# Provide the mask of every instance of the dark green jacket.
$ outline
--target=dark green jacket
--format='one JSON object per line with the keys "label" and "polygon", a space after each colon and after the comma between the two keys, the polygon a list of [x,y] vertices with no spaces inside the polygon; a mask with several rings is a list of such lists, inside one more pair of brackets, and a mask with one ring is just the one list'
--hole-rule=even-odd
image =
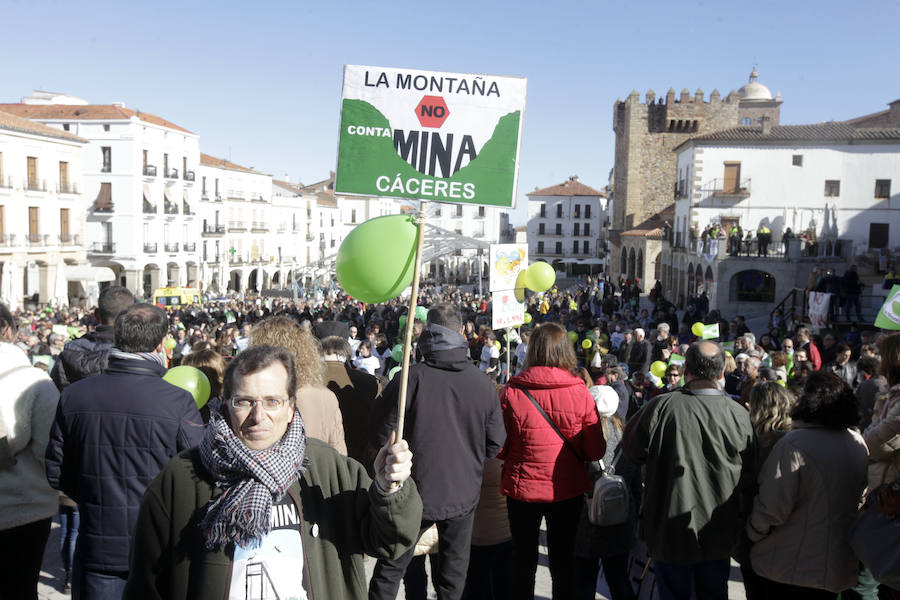
{"label": "dark green jacket", "polygon": [[628,421],[622,441],[624,455],[635,462],[646,465],[644,490],[639,531],[646,543],[651,557],[662,562],[683,565],[728,558],[744,521],[741,517],[740,496],[746,486],[751,485],[755,467],[756,441],[747,409],[717,390],[696,390],[694,396],[683,389],[655,397]]}
{"label": "dark green jacket", "polygon": [[[363,561],[364,553],[381,558],[396,558],[413,545],[418,537],[423,505],[412,479],[406,481],[401,490],[389,496],[381,496],[360,463],[341,455],[322,442],[309,438],[306,453],[310,463],[299,481],[290,488],[291,495],[300,506],[304,559],[302,576],[309,599],[364,599],[368,593]],[[124,598],[177,600],[226,599],[231,578],[232,560],[230,546],[215,552],[205,551],[203,534],[199,526],[210,498],[221,493],[202,464],[198,450],[194,448],[178,455],[150,485],[143,499],[132,544],[131,569]]]}

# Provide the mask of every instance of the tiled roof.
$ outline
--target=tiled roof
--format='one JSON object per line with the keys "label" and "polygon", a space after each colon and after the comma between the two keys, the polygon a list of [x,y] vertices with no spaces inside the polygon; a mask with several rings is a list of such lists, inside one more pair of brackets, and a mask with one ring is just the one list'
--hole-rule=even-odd
{"label": "tiled roof", "polygon": [[671,223],[675,213],[675,205],[673,203],[661,211],[652,215],[645,221],[630,230],[623,231],[620,235],[627,237],[641,237],[649,239],[663,239],[665,222]]}
{"label": "tiled roof", "polygon": [[297,194],[302,194],[302,186],[285,181],[276,180],[272,180],[273,185],[278,185],[278,186],[291,191]]}
{"label": "tiled roof", "polygon": [[704,135],[692,137],[684,143],[714,141],[757,142],[771,141],[778,142],[840,142],[893,140],[900,141],[900,128],[859,129],[844,122],[827,122],[818,124],[800,125],[773,126],[767,134],[763,134],[762,129],[757,127],[739,127],[727,129]]}
{"label": "tiled roof", "polygon": [[601,196],[605,197],[606,194],[579,182],[577,176],[573,176],[563,183],[542,189],[537,189],[525,195],[529,196]]}
{"label": "tiled roof", "polygon": [[83,143],[87,143],[89,140],[79,137],[65,131],[52,127],[6,112],[0,111],[0,129],[10,130],[48,137],[52,137],[72,141]]}
{"label": "tiled roof", "polygon": [[317,200],[317,205],[326,207],[335,208],[338,206],[337,202],[332,193],[328,191],[324,191],[316,194]]}
{"label": "tiled roof", "polygon": [[9,112],[21,117],[44,120],[122,120],[136,117],[143,121],[165,127],[192,134],[192,132],[158,116],[114,105],[64,105],[58,104],[50,105],[14,103],[12,104],[0,104],[0,111]]}
{"label": "tiled roof", "polygon": [[201,152],[200,159],[200,164],[206,166],[228,169],[246,172],[248,173],[263,174],[250,168],[233,163],[227,160],[218,158]]}
{"label": "tiled roof", "polygon": [[875,127],[882,126],[887,123],[890,113],[889,109],[845,121],[846,124],[856,127]]}

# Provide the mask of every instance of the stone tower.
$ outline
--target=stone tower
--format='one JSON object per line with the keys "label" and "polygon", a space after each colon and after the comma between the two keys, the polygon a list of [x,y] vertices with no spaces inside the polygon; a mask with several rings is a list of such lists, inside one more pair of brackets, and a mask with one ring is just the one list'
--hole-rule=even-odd
{"label": "stone tower", "polygon": [[[706,99],[703,90],[698,89],[693,95],[686,88],[678,95],[670,88],[665,96],[657,98],[653,90],[647,91],[643,103],[638,92],[634,91],[623,101],[618,99],[613,106],[613,128],[616,134],[615,151],[613,209],[610,231],[612,256],[618,256],[619,234],[635,227],[674,202],[676,179],[676,157],[673,149],[691,137],[743,125],[761,128],[764,117],[769,117],[768,126],[779,124],[781,95],[773,99],[769,89],[758,81],[758,75],[755,66],[747,84],[736,91],[731,91],[724,99],[716,89]],[[617,260],[610,262],[612,276],[618,276]]]}

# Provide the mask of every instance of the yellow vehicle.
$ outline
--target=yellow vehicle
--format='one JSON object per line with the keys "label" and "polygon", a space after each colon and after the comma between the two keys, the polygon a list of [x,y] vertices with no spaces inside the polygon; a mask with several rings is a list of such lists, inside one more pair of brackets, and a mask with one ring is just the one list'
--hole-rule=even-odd
{"label": "yellow vehicle", "polygon": [[152,299],[153,304],[163,307],[188,305],[201,303],[201,291],[195,288],[185,287],[166,287],[157,289],[153,294]]}

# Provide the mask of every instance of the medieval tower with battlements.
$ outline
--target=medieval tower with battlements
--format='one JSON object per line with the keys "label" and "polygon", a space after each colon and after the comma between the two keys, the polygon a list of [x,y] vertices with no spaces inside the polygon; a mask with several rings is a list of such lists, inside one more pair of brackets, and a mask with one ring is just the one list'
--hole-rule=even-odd
{"label": "medieval tower with battlements", "polygon": [[[679,96],[671,88],[664,97],[657,98],[653,90],[647,91],[643,103],[638,92],[634,91],[624,100],[618,99],[613,106],[613,128],[615,132],[615,162],[613,176],[613,208],[610,226],[610,275],[615,279],[621,272],[618,259],[622,245],[621,234],[637,227],[673,203],[676,183],[676,157],[672,149],[693,136],[702,135],[737,126],[771,126],[780,124],[781,94],[774,97],[766,86],[758,82],[758,73],[754,66],[747,84],[723,98],[716,89],[706,98],[703,90],[698,89],[693,95],[685,87]],[[649,280],[654,272],[654,257],[645,254],[646,265],[643,270]],[[653,281],[648,281],[646,289],[653,285]]]}

